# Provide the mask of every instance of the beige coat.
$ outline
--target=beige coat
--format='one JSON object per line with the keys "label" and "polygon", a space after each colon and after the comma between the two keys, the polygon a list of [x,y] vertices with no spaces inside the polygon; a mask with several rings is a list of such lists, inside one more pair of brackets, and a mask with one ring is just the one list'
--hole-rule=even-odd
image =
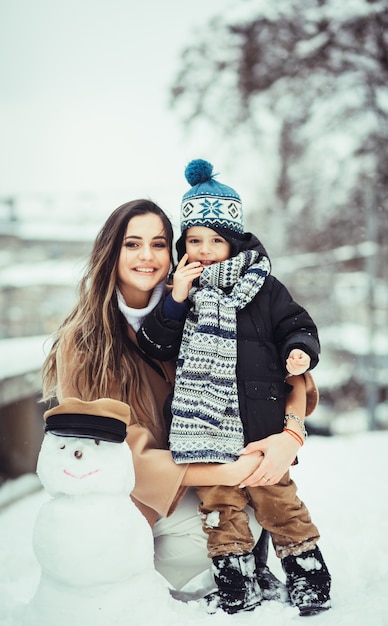
{"label": "beige coat", "polygon": [[[148,415],[140,414],[140,407],[132,406],[130,411],[136,411],[141,419],[149,428],[133,423],[129,426],[127,433],[127,440],[132,452],[136,478],[136,486],[131,496],[152,526],[159,516],[168,516],[175,509],[186,489],[181,484],[187,468],[187,464],[179,465],[175,464],[170,453],[167,448],[167,436],[162,411],[165,400],[172,391],[175,373],[175,362],[157,362],[164,374],[164,379],[135,353],[134,358],[137,362],[142,383],[142,392],[150,399],[159,427],[155,428]],[[58,353],[57,361],[58,367],[58,388],[57,395],[59,403],[65,398],[81,396],[70,382],[74,356],[74,351],[69,344]],[[117,390],[113,389],[110,398],[119,399]],[[134,331],[129,327],[129,333],[132,341],[136,341]]]}

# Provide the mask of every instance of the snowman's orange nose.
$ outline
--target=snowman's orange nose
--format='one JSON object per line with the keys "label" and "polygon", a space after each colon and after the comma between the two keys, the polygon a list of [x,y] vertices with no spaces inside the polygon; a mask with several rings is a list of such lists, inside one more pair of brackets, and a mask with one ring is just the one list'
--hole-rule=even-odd
{"label": "snowman's orange nose", "polygon": [[83,454],[82,451],[75,450],[77,451],[74,452],[74,456],[78,459],[82,458]]}

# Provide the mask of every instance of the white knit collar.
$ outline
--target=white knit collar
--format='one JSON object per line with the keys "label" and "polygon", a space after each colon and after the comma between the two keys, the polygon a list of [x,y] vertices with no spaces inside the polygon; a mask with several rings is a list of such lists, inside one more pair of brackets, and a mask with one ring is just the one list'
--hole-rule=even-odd
{"label": "white knit collar", "polygon": [[152,311],[162,298],[165,290],[165,280],[156,285],[152,293],[147,307],[140,309],[130,307],[126,304],[123,296],[116,285],[116,290],[119,309],[126,319],[129,325],[130,324],[136,332],[140,327],[145,317]]}

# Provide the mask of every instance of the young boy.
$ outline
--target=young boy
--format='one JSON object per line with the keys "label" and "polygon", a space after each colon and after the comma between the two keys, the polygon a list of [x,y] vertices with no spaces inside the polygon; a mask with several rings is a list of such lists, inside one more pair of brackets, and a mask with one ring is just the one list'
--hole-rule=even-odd
{"label": "young boy", "polygon": [[[261,526],[270,532],[275,551],[281,560],[291,603],[299,608],[300,615],[309,615],[330,608],[330,575],[317,544],[319,534],[305,506],[296,495],[296,487],[288,471],[306,437],[304,418],[309,411],[303,403],[290,404],[291,390],[301,388],[302,375],[317,364],[320,346],[316,327],[306,310],[295,302],[285,287],[270,272],[270,263],[265,249],[254,235],[244,232],[241,199],[235,190],[214,180],[212,164],[202,160],[194,160],[186,167],[185,175],[192,187],[183,197],[181,212],[181,237],[177,243],[179,263],[175,272],[172,292],[144,323],[138,334],[139,345],[152,356],[165,360],[179,353],[170,429],[170,448],[176,463],[225,463],[233,461],[242,453],[261,452],[264,459],[255,474],[238,487],[218,486],[197,486],[203,527],[208,536],[208,549],[218,590],[217,603],[227,613],[252,609],[260,603],[261,597],[252,550],[254,543],[244,508],[250,503]],[[311,374],[306,374],[305,381],[311,384]]]}

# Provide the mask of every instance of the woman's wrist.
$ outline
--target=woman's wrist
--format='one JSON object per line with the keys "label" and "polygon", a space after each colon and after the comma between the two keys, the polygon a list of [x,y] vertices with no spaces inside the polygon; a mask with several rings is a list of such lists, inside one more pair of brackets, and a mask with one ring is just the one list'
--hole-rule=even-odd
{"label": "woman's wrist", "polygon": [[302,446],[304,442],[300,434],[293,430],[289,428],[285,427],[282,434],[284,433],[285,441],[287,438],[287,448],[292,456],[291,455],[290,465],[293,466],[297,464],[298,460],[297,455],[299,450]]}
{"label": "woman's wrist", "polygon": [[286,427],[282,430],[295,440],[299,445],[301,447],[303,446],[304,442],[303,438],[295,431]]}
{"label": "woman's wrist", "polygon": [[294,413],[288,411],[285,416],[284,423],[284,429],[289,430],[293,432],[297,432],[291,428],[291,423],[295,424],[299,427],[298,430],[300,430],[302,437],[301,436],[302,441],[301,446],[307,438],[308,434],[304,424],[304,421],[298,416]]}

